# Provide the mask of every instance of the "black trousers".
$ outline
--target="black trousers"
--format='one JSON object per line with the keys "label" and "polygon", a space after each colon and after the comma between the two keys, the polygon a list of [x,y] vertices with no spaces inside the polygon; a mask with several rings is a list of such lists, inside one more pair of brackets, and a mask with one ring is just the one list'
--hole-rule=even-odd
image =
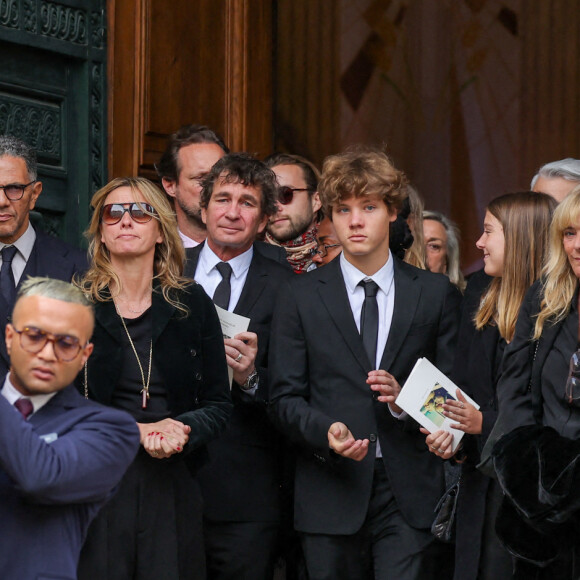
{"label": "black trousers", "polygon": [[204,519],[204,536],[205,540],[207,573],[208,580],[272,580],[276,553],[279,524],[275,522],[216,522]]}
{"label": "black trousers", "polygon": [[388,480],[382,459],[376,459],[372,494],[365,522],[361,529],[354,535],[334,535],[302,534],[302,540],[310,580],[423,580],[437,579],[437,560],[435,556],[434,540],[429,530],[420,530],[413,528],[406,523],[398,508]]}
{"label": "black trousers", "polygon": [[141,449],[123,479],[117,492],[92,522],[81,555],[78,571],[78,580],[206,580],[202,524],[203,507],[199,485],[183,461],[168,462],[152,458]]}

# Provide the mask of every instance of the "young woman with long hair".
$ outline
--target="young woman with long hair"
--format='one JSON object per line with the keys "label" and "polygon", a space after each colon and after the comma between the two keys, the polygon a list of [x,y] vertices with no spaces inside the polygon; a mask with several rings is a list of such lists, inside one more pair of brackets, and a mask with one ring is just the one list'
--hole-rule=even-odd
{"label": "young woman with long hair", "polygon": [[[465,433],[460,454],[463,459],[456,525],[455,580],[511,578],[512,564],[510,555],[500,544],[494,532],[494,520],[501,494],[496,482],[480,473],[476,467],[480,460],[480,452],[497,418],[497,404],[496,389],[505,345],[513,340],[518,312],[527,290],[539,277],[547,255],[549,226],[556,203],[549,195],[528,192],[506,194],[495,199],[488,205],[484,221],[484,232],[475,245],[483,252],[485,273],[476,273],[470,280],[465,293],[454,370],[452,378],[459,387],[456,401],[449,401],[444,407],[446,416],[454,421],[453,427]],[[427,443],[432,453],[447,459],[452,456],[451,447],[453,435],[438,431],[427,437]],[[462,389],[480,405],[479,411],[464,398]]]}

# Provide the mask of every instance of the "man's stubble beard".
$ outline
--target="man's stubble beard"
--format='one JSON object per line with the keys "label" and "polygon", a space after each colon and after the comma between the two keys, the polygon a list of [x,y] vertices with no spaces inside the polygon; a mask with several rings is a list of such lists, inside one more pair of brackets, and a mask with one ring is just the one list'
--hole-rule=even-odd
{"label": "man's stubble beard", "polygon": [[197,209],[189,207],[183,203],[181,199],[175,198],[180,208],[191,222],[198,228],[207,229],[202,219],[201,214],[201,207],[198,206]]}
{"label": "man's stubble beard", "polygon": [[295,223],[289,220],[290,229],[285,232],[279,237],[271,231],[271,230],[268,226],[268,232],[277,242],[282,244],[295,239],[302,235],[309,230],[312,225],[314,215],[312,212],[310,216],[302,219],[297,223]]}

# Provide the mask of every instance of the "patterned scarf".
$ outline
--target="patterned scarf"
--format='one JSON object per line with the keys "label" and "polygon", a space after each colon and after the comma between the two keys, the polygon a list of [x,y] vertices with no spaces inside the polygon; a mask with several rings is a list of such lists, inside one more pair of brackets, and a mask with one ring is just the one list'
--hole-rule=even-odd
{"label": "patterned scarf", "polygon": [[286,250],[288,261],[296,274],[301,274],[307,271],[312,262],[313,252],[318,246],[317,240],[318,226],[317,222],[312,227],[303,234],[287,242],[279,243],[267,232],[265,238],[268,243],[282,247]]}

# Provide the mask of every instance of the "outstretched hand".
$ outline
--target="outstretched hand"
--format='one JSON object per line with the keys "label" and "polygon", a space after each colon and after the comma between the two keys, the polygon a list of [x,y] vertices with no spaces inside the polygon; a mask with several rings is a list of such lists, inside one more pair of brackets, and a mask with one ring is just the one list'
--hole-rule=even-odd
{"label": "outstretched hand", "polygon": [[328,439],[330,448],[336,453],[346,458],[352,459],[356,461],[361,461],[366,455],[368,451],[369,439],[360,440],[356,440],[345,424],[340,422],[335,422],[330,426],[328,433]]}

